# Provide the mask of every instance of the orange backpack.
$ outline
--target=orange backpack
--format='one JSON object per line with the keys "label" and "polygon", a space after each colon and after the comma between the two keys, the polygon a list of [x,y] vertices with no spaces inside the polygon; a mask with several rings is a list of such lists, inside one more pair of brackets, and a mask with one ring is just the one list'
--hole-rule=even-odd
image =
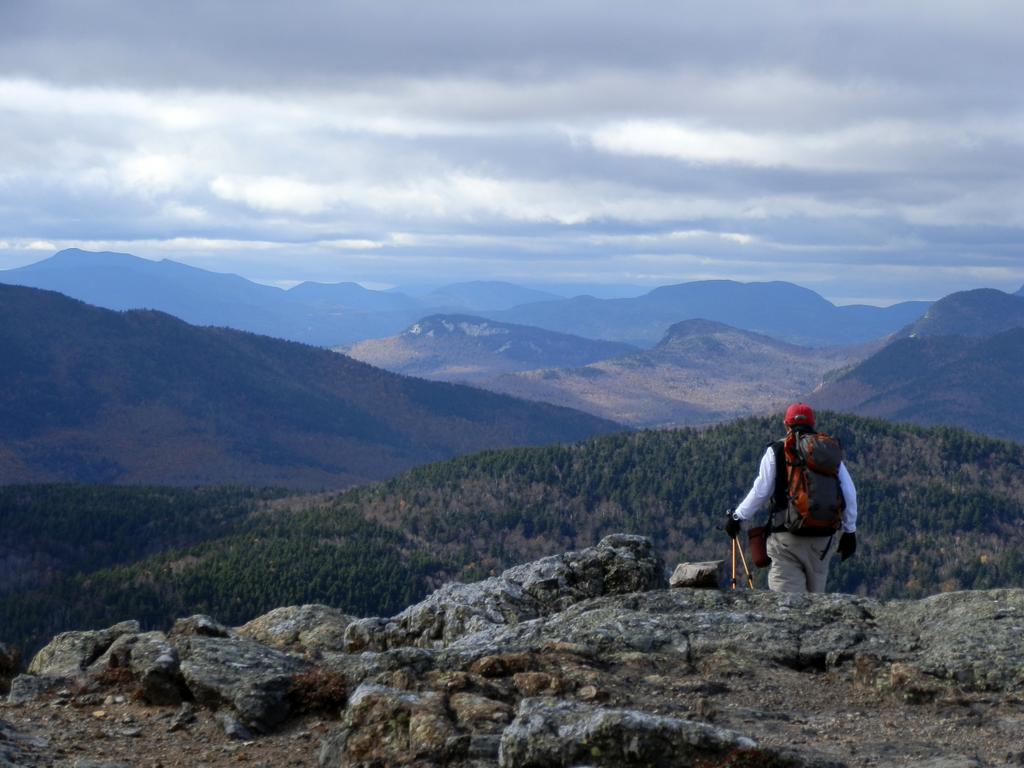
{"label": "orange backpack", "polygon": [[807,535],[827,535],[839,529],[842,523],[845,504],[838,477],[839,468],[843,458],[843,451],[838,439],[823,433],[791,431],[784,440],[782,453],[786,468],[786,494],[788,502],[785,513],[784,524],[787,530]]}

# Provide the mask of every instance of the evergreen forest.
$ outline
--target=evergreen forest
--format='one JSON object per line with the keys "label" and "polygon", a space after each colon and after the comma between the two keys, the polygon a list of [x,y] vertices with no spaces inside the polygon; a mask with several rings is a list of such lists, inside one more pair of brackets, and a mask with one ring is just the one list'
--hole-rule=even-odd
{"label": "evergreen forest", "polygon": [[[0,640],[32,650],[63,629],[102,627],[127,618],[139,619],[145,628],[165,628],[177,617],[204,612],[223,622],[236,625],[278,606],[321,601],[357,615],[392,615],[446,581],[482,579],[518,562],[592,545],[607,533],[623,531],[651,536],[669,568],[678,562],[725,558],[729,542],[721,528],[725,512],[740,501],[753,480],[766,445],[781,435],[780,417],[746,419],[708,428],[620,433],[570,445],[489,451],[417,468],[389,481],[332,495],[285,496],[281,490],[179,489],[37,485],[0,487],[0,524],[8,535],[0,557],[7,577],[22,580],[0,592]],[[920,428],[841,414],[819,414],[819,428],[841,438],[859,496],[858,553],[845,564],[833,559],[829,589],[884,598],[914,598],[943,591],[1024,586],[1024,447],[949,428]]]}

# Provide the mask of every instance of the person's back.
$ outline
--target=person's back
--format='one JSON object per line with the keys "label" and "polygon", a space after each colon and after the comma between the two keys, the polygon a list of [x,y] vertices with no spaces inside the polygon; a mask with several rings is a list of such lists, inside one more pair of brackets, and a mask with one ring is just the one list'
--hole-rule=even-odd
{"label": "person's back", "polygon": [[[824,592],[828,573],[828,557],[835,534],[842,530],[837,550],[845,561],[856,551],[857,496],[853,481],[841,458],[841,449],[836,457],[830,454],[838,448],[838,442],[824,436],[816,436],[814,412],[807,404],[795,403],[787,409],[784,420],[788,436],[769,445],[761,460],[758,476],[746,497],[736,509],[728,513],[725,530],[734,539],[741,529],[741,521],[750,519],[767,501],[770,514],[767,552],[771,560],[768,580],[770,590],[783,592]],[[818,463],[807,455],[818,444],[825,459]]]}

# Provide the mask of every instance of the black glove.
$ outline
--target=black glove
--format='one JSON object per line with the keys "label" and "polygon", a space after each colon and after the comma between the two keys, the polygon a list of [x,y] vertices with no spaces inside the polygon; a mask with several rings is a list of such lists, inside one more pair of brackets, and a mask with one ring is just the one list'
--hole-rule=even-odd
{"label": "black glove", "polygon": [[735,539],[741,531],[741,522],[733,517],[733,513],[732,510],[727,510],[727,519],[724,528],[725,532],[729,535],[730,538]]}
{"label": "black glove", "polygon": [[856,534],[852,532],[844,532],[841,536],[838,545],[837,550],[841,557],[841,561],[845,561],[856,553]]}

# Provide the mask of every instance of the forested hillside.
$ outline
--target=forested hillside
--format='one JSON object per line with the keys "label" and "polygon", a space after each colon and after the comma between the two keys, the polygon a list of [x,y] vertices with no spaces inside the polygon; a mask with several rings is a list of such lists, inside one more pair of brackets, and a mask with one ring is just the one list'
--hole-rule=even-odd
{"label": "forested hillside", "polygon": [[960,426],[999,438],[1024,441],[1024,412],[1018,406],[1024,399],[1024,326],[983,338],[969,338],[965,336],[929,336],[899,339],[863,362],[844,372],[807,398],[814,406],[851,411],[869,416],[931,425],[944,424]]}
{"label": "forested hillside", "polygon": [[47,485],[0,485],[0,529],[4,533],[0,550],[0,598],[27,589],[45,585],[65,575],[90,572],[119,563],[130,563],[167,550],[186,547],[234,532],[246,518],[266,502],[283,495],[279,491],[221,487],[190,489],[163,487],[127,487],[51,484]]}
{"label": "forested hillside", "polygon": [[164,485],[263,484],[305,489],[340,488],[389,477],[413,466],[487,448],[569,442],[619,429],[618,425],[563,408],[522,401],[471,388],[398,376],[323,349],[223,328],[200,328],[154,311],[115,312],[87,305],[56,293],[0,283],[0,482],[73,482]]}
{"label": "forested hillside", "polygon": [[[241,622],[279,605],[321,601],[361,614],[390,614],[448,578],[478,579],[513,563],[592,544],[609,531],[627,531],[651,536],[668,563],[726,557],[728,541],[720,527],[725,510],[739,501],[755,474],[764,446],[781,432],[780,417],[748,419],[703,430],[688,429],[613,435],[570,446],[492,451],[418,468],[390,481],[337,495],[281,502],[246,520],[233,535],[128,566],[54,581],[47,589],[0,601],[1,641],[30,644],[72,626],[98,626],[131,616],[158,627],[174,617],[203,610],[226,622]],[[820,427],[842,438],[860,497],[859,551],[852,561],[832,564],[830,589],[887,597],[915,597],[947,590],[1024,585],[1024,535],[1020,523],[1024,500],[1024,447],[947,428],[926,429],[828,413],[819,415]]]}

